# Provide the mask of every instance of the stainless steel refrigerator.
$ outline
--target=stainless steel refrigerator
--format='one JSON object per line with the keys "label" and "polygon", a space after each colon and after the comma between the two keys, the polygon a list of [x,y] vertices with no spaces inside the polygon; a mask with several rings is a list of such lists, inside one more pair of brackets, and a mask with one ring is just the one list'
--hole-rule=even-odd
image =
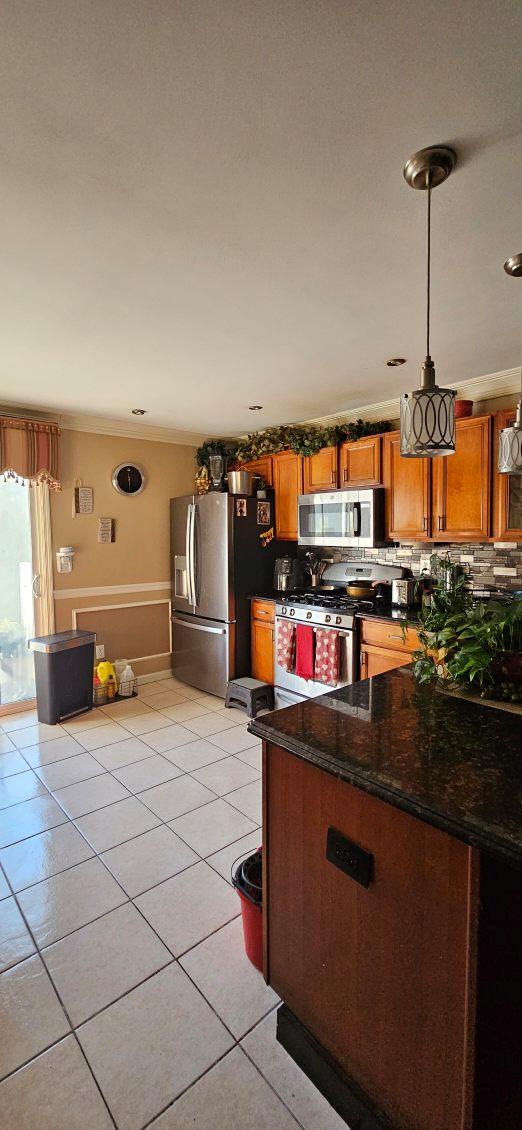
{"label": "stainless steel refrigerator", "polygon": [[261,537],[274,523],[273,498],[262,504],[255,498],[213,492],[200,496],[187,496],[171,500],[172,656],[172,669],[175,676],[190,685],[223,697],[229,679],[250,674],[250,593],[272,590],[276,542],[271,540],[264,548]]}

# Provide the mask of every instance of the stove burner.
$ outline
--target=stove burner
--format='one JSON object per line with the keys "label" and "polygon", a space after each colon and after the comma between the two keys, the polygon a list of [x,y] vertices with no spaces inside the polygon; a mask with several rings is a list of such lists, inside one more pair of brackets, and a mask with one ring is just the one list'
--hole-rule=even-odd
{"label": "stove burner", "polygon": [[374,609],[375,601],[370,599],[354,598],[339,592],[334,592],[311,590],[307,592],[290,594],[284,596],[285,603],[310,607],[329,609],[340,611],[356,611],[364,609]]}

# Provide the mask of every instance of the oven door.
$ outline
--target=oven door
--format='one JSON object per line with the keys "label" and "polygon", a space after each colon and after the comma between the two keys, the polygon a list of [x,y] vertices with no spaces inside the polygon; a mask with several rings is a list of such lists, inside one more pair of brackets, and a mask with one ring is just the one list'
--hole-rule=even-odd
{"label": "oven door", "polygon": [[[275,623],[275,663],[274,682],[277,697],[277,690],[291,692],[300,698],[316,697],[353,683],[357,677],[355,666],[356,648],[356,635],[354,630],[339,631],[340,641],[340,662],[339,679],[335,687],[313,680],[308,681],[296,675],[294,671],[288,672],[278,664],[278,649],[280,625],[284,622],[288,622],[290,618],[277,616]],[[291,623],[297,627],[298,623],[292,619]],[[325,630],[338,630],[333,628]]]}

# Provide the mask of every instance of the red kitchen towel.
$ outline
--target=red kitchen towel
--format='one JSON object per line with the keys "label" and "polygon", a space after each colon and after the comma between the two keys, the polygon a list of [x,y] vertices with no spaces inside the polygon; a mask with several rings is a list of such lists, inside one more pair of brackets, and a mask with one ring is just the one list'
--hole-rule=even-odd
{"label": "red kitchen towel", "polygon": [[314,675],[314,631],[312,627],[308,625],[298,624],[296,627],[296,655],[295,674],[307,680],[313,679]]}
{"label": "red kitchen towel", "polygon": [[288,672],[292,672],[294,668],[295,646],[295,625],[283,619],[279,619],[277,625],[277,664],[284,670]]}
{"label": "red kitchen towel", "polygon": [[316,633],[315,672],[315,680],[331,686],[336,686],[339,680],[340,657],[339,652],[339,633],[332,629],[325,629],[317,628]]}

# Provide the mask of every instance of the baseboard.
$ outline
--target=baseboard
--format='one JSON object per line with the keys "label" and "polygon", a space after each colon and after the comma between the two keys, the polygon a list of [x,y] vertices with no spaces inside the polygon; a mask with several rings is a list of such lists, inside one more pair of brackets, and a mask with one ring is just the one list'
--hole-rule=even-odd
{"label": "baseboard", "polygon": [[346,1075],[333,1058],[289,1009],[282,1003],[277,1012],[277,1022],[276,1037],[291,1057],[313,1083],[351,1130],[395,1130],[391,1122],[384,1116],[373,1109],[370,1100],[350,1078]]}
{"label": "baseboard", "polygon": [[142,684],[150,682],[157,681],[172,677],[172,669],[167,670],[152,672],[136,676],[138,684]]}

